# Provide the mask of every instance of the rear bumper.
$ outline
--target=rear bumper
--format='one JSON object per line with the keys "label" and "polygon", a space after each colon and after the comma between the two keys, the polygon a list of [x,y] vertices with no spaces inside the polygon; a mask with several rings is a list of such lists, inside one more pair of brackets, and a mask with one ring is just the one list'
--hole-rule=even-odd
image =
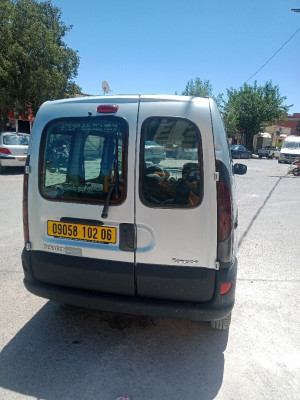
{"label": "rear bumper", "polygon": [[279,162],[286,163],[290,163],[290,164],[294,162],[294,161],[298,161],[299,159],[299,154],[295,154],[291,155],[287,154],[280,154],[278,160]]}
{"label": "rear bumper", "polygon": [[[26,156],[24,157],[25,156],[19,157],[21,156],[16,156],[4,157],[2,156],[0,161],[2,166],[5,167],[24,167],[26,162]],[[20,160],[23,159],[23,161]]]}
{"label": "rear bumper", "polygon": [[258,152],[258,156],[261,157],[267,157],[268,158],[272,156],[271,154],[267,153],[262,153]]}
{"label": "rear bumper", "polygon": [[[33,294],[63,304],[68,304],[81,307],[105,311],[159,317],[177,318],[189,320],[204,321],[210,321],[220,319],[229,315],[234,305],[237,268],[237,260],[233,263],[229,269],[222,269],[216,271],[215,290],[214,294],[211,300],[207,302],[199,302],[179,301],[164,299],[157,299],[145,297],[123,295],[106,293],[95,291],[56,285],[45,283],[38,280],[33,275],[30,263],[30,251],[23,250],[22,256],[22,260],[25,277],[24,278],[24,284],[27,290]],[[220,284],[232,282],[232,287],[228,293],[224,295],[220,295]]]}

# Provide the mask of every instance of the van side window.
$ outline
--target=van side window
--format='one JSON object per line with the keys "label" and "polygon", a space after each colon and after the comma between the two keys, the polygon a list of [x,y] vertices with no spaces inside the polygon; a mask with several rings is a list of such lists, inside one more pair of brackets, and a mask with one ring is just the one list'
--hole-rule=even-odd
{"label": "van side window", "polygon": [[152,117],[143,122],[141,135],[140,186],[140,196],[142,201],[145,205],[153,207],[186,208],[195,207],[201,203],[203,195],[202,145],[200,132],[196,125],[190,121],[183,118],[172,118]]}
{"label": "van side window", "polygon": [[114,190],[111,197],[111,204],[117,204],[125,199],[126,150],[125,143],[127,142],[128,126],[124,119],[116,117],[91,117],[89,118],[70,118],[55,120],[49,123],[45,128],[43,134],[40,155],[40,175],[39,179],[40,191],[43,196],[50,199],[61,201],[104,202],[107,196],[110,183],[118,185],[118,189]]}

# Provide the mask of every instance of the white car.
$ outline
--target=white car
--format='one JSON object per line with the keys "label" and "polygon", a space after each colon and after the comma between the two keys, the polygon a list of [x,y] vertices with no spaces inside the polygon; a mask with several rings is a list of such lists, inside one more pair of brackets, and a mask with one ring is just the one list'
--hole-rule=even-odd
{"label": "white car", "polygon": [[24,167],[26,160],[28,148],[30,134],[17,132],[4,132],[0,134],[0,173],[3,172],[6,167]]}
{"label": "white car", "polygon": [[280,153],[278,160],[278,163],[287,163],[291,164],[295,161],[299,160],[300,156],[300,136],[290,135],[284,140]]}
{"label": "white car", "polygon": [[281,151],[280,147],[276,147],[275,149],[276,149],[274,153],[274,158],[279,159],[280,153],[280,149]]}

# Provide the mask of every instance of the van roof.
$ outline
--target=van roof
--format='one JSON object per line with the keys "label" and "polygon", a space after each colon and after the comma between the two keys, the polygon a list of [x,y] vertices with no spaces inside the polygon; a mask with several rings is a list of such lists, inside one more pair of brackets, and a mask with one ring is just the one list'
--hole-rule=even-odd
{"label": "van roof", "polygon": [[171,95],[161,94],[157,95],[135,94],[129,94],[125,95],[118,95],[96,96],[85,96],[72,98],[68,98],[57,100],[47,101],[43,104],[56,103],[90,103],[102,101],[106,103],[114,102],[118,100],[119,102],[138,101],[138,100],[145,101],[173,101],[188,102],[194,99],[200,99],[208,101],[211,98],[207,97],[186,96],[178,95]]}
{"label": "van roof", "polygon": [[293,141],[295,142],[300,141],[300,136],[293,135],[289,135],[291,136],[286,137],[284,141]]}

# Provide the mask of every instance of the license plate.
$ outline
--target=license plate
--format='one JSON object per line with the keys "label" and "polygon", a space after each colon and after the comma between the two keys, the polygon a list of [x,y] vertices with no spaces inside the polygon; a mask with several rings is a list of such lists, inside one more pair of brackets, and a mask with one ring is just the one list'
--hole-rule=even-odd
{"label": "license plate", "polygon": [[20,161],[26,161],[26,157],[23,157],[18,160]]}
{"label": "license plate", "polygon": [[62,222],[58,221],[50,221],[50,219],[47,223],[47,232],[49,236],[71,239],[77,240],[110,243],[116,243],[116,235],[117,229],[114,227],[97,226],[85,224],[69,223]]}

